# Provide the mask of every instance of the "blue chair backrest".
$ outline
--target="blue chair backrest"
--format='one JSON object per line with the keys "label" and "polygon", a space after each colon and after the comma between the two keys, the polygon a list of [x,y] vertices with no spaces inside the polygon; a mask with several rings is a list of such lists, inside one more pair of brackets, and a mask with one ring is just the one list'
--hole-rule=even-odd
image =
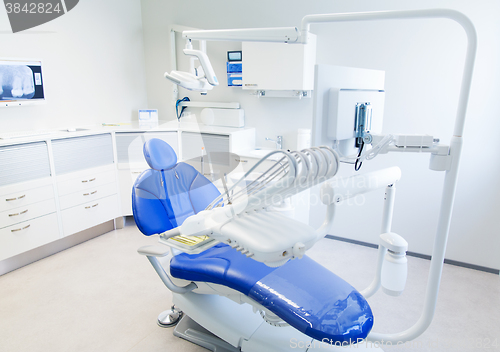
{"label": "blue chair backrest", "polygon": [[151,169],[146,170],[138,177],[133,186],[132,195],[132,208],[135,221],[140,231],[147,236],[164,232],[181,225],[186,218],[205,209],[220,193],[213,184],[193,167],[181,162],[177,163],[177,157],[173,148],[161,139],[151,139],[145,143],[143,149],[145,158]]}

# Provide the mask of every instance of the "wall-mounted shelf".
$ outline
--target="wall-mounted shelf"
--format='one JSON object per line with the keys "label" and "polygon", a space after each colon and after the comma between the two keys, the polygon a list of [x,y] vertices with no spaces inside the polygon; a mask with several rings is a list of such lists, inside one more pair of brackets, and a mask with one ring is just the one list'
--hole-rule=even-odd
{"label": "wall-mounted shelf", "polygon": [[266,98],[264,97],[274,98],[278,97],[279,98],[296,98],[300,99],[305,98],[310,98],[312,95],[312,90],[302,90],[298,91],[288,90],[257,90],[249,94],[254,95],[260,98]]}

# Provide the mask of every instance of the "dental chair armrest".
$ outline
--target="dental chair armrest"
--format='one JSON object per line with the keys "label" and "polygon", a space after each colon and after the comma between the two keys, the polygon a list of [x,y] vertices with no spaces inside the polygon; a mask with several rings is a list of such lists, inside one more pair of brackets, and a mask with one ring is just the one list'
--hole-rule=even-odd
{"label": "dental chair armrest", "polygon": [[162,265],[156,257],[163,257],[167,255],[169,251],[168,247],[164,246],[160,246],[148,245],[150,246],[145,246],[138,249],[138,253],[146,256],[163,282],[167,287],[171,291],[176,293],[183,294],[191,291],[197,288],[196,284],[192,282],[186,286],[182,287],[175,285],[165,271]]}
{"label": "dental chair armrest", "polygon": [[141,247],[137,250],[139,254],[147,256],[158,257],[163,257],[169,254],[169,247],[165,246],[150,245]]}

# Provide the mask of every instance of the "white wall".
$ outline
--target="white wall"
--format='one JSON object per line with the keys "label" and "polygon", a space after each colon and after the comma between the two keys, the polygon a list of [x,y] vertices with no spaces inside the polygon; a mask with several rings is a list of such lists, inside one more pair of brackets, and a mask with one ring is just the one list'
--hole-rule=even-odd
{"label": "white wall", "polygon": [[0,57],[42,59],[47,103],[43,105],[0,108],[0,131],[8,131],[35,129],[50,129],[64,127],[128,121],[137,116],[137,109],[147,106],[145,85],[144,60],[140,0],[129,1],[111,0],[103,1],[87,0],[80,1],[74,9],[57,19],[29,30],[13,34],[5,11],[0,11]]}
{"label": "white wall", "polygon": [[[497,0],[424,0],[417,3],[413,1],[387,0],[374,2],[369,0],[343,1],[319,0],[306,2],[297,0],[281,1],[257,0],[251,1],[174,1],[142,0],[142,7],[149,106],[159,108],[161,118],[174,119],[171,101],[171,84],[163,78],[163,72],[170,70],[168,26],[174,23],[203,29],[281,26],[299,26],[301,18],[306,14],[339,12],[425,8],[453,8],[465,13],[475,23],[479,38],[479,48],[464,137],[465,141],[455,207],[451,228],[447,258],[498,269],[500,265],[499,203],[500,187],[497,177],[500,167],[496,153],[500,146],[500,140],[484,133],[500,129],[500,119],[495,111],[496,97],[500,96],[500,46],[498,41],[500,4]],[[317,63],[323,63],[386,70],[386,104],[384,131],[390,133],[430,133],[447,143],[451,136],[457,101],[465,47],[465,35],[458,25],[448,20],[404,21],[312,25],[312,31],[318,35]],[[399,164],[404,176],[399,184],[393,230],[408,238],[411,251],[430,255],[437,221],[443,174],[428,170],[428,155],[389,155],[380,157],[363,165],[363,171]],[[294,149],[297,128],[311,127],[312,100],[258,99],[233,88],[222,85],[204,97],[181,90],[181,97],[187,95],[198,100],[239,101],[245,110],[247,126],[257,127],[257,145],[272,147],[263,138],[284,135],[284,147]],[[344,206],[339,210],[332,234],[375,243],[379,232],[382,192],[360,200],[369,206]],[[208,43],[208,52],[220,81],[225,79],[225,51],[240,49],[241,43],[213,43]],[[314,212],[311,219],[317,224],[321,215]],[[353,174],[351,167],[345,166],[342,174]]]}

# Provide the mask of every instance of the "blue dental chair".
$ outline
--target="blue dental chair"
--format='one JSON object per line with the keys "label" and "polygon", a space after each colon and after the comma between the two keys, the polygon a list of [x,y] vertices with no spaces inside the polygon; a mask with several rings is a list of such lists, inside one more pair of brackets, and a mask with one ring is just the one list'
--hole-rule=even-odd
{"label": "blue dental chair", "polygon": [[[176,253],[169,258],[167,249],[142,247],[138,252],[147,256],[162,280],[172,291],[178,308],[184,311],[207,330],[226,341],[237,350],[246,351],[259,350],[246,342],[258,334],[254,331],[266,329],[264,336],[270,336],[287,325],[290,331],[295,330],[307,339],[333,343],[355,343],[367,337],[373,325],[372,311],[363,296],[346,282],[308,257],[292,260],[277,268],[269,267],[248,257],[225,244],[220,243],[198,254]],[[145,235],[159,234],[181,225],[186,218],[203,210],[220,194],[215,186],[191,166],[178,161],[175,152],[166,142],[158,139],[151,139],[144,144],[144,155],[151,168],[142,173],[134,183],[132,195],[134,217],[139,230]],[[254,310],[248,310],[241,319],[248,321],[240,336],[223,336],[220,320],[227,320],[227,328],[234,334],[229,318],[211,315],[211,321],[201,311],[213,309],[216,304],[235,305],[230,314],[236,314],[239,305],[250,305]],[[209,348],[211,344],[192,339],[196,343]],[[283,350],[270,347],[268,351]]]}

